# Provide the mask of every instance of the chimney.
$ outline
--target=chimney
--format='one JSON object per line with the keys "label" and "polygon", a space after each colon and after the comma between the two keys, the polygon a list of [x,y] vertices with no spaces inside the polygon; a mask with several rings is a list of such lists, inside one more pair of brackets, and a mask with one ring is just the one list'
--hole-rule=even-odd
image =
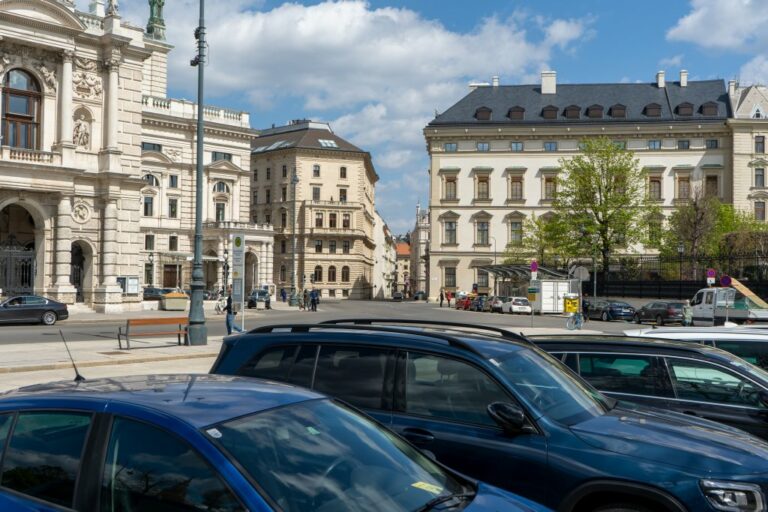
{"label": "chimney", "polygon": [[499,85],[499,76],[493,76],[492,79],[492,86],[494,87],[498,87]]}
{"label": "chimney", "polygon": [[683,87],[687,87],[688,78],[688,74],[687,70],[681,70],[680,73],[680,86]]}
{"label": "chimney", "polygon": [[541,71],[541,94],[556,94],[556,71]]}
{"label": "chimney", "polygon": [[665,72],[663,71],[658,71],[656,75],[657,87],[660,88],[664,88],[665,86]]}
{"label": "chimney", "polygon": [[737,85],[737,80],[733,79],[728,81],[728,93],[731,98],[734,98],[736,93]]}

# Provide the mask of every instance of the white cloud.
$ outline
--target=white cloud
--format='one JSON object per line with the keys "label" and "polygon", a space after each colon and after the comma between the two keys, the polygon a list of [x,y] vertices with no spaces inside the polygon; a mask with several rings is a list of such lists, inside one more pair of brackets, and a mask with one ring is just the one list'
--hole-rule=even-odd
{"label": "white cloud", "polygon": [[763,55],[758,55],[745,64],[741,67],[739,79],[742,84],[768,84],[768,59]]}
{"label": "white cloud", "polygon": [[659,61],[659,65],[661,69],[672,68],[679,68],[682,64],[683,57],[682,53],[671,57],[664,58]]}
{"label": "white cloud", "polygon": [[[388,182],[409,186],[400,177],[428,166],[422,131],[437,110],[444,111],[468,92],[466,85],[471,79],[489,80],[492,75],[501,75],[503,84],[536,79],[555,51],[568,52],[580,41],[591,36],[591,19],[549,19],[516,12],[508,18],[488,17],[466,32],[454,31],[407,8],[375,8],[362,0],[330,1],[309,5],[286,3],[264,12],[258,10],[259,3],[242,0],[218,0],[207,3],[206,23],[211,55],[206,70],[206,96],[211,104],[221,97],[238,95],[257,112],[251,117],[256,127],[282,122],[287,115],[266,119],[258,112],[274,112],[275,106],[288,103],[302,105],[305,117],[330,119],[334,131],[372,154],[381,176],[378,208],[392,226],[400,225],[389,218],[404,215],[412,225],[412,208],[403,208],[402,196],[394,187],[385,191]],[[195,70],[189,66],[189,60],[197,51],[192,33],[198,22],[198,0],[176,0],[164,4],[168,41],[176,47],[169,57],[169,85],[178,96],[195,97]],[[145,0],[124,0],[121,4],[123,18],[141,26],[145,25],[149,10]],[[421,186],[422,198],[426,197],[427,186]],[[425,173],[418,183],[428,182]]]}
{"label": "white cloud", "polygon": [[765,44],[768,40],[768,34],[764,28],[768,20],[768,3],[763,0],[691,0],[691,13],[678,20],[676,25],[667,32],[667,40],[691,42],[703,47],[730,50],[747,50]]}

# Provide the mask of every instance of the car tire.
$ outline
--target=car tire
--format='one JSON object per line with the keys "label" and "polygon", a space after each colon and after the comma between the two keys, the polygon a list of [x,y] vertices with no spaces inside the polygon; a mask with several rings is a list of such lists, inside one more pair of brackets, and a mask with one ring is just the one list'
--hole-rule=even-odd
{"label": "car tire", "polygon": [[640,316],[636,313],[633,317],[633,321],[635,324],[639,324],[641,323]]}
{"label": "car tire", "polygon": [[609,320],[608,313],[604,311],[603,311],[601,315],[601,320],[605,322],[608,322]]}
{"label": "car tire", "polygon": [[593,512],[652,512],[650,509],[643,505],[627,503],[617,503],[596,507],[598,508],[593,509]]}
{"label": "car tire", "polygon": [[51,311],[45,311],[41,317],[41,323],[45,325],[51,326],[55,324],[57,320],[57,316],[55,312]]}
{"label": "car tire", "polygon": [[656,318],[656,325],[658,326],[662,326],[665,324],[661,315],[657,315]]}

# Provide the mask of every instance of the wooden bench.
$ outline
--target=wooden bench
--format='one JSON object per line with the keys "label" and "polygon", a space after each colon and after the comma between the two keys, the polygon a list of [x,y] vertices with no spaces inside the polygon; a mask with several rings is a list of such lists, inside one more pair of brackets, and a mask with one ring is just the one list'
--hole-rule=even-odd
{"label": "wooden bench", "polygon": [[[119,348],[122,349],[122,341],[125,340],[126,344],[126,349],[130,349],[130,342],[131,338],[156,336],[166,336],[177,335],[177,345],[182,345],[182,335],[186,336],[187,332],[188,321],[188,317],[170,317],[166,318],[145,318],[127,319],[125,328],[119,326],[118,335],[118,340]],[[140,330],[136,333],[134,327],[175,326],[175,329],[171,328],[164,330],[153,329],[151,330]]]}

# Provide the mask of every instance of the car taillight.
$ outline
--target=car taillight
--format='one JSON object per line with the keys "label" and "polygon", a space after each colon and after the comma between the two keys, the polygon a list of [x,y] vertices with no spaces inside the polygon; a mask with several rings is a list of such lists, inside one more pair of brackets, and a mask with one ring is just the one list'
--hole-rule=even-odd
{"label": "car taillight", "polygon": [[667,312],[669,315],[673,315],[677,314],[677,310],[676,310],[673,308],[668,308]]}

